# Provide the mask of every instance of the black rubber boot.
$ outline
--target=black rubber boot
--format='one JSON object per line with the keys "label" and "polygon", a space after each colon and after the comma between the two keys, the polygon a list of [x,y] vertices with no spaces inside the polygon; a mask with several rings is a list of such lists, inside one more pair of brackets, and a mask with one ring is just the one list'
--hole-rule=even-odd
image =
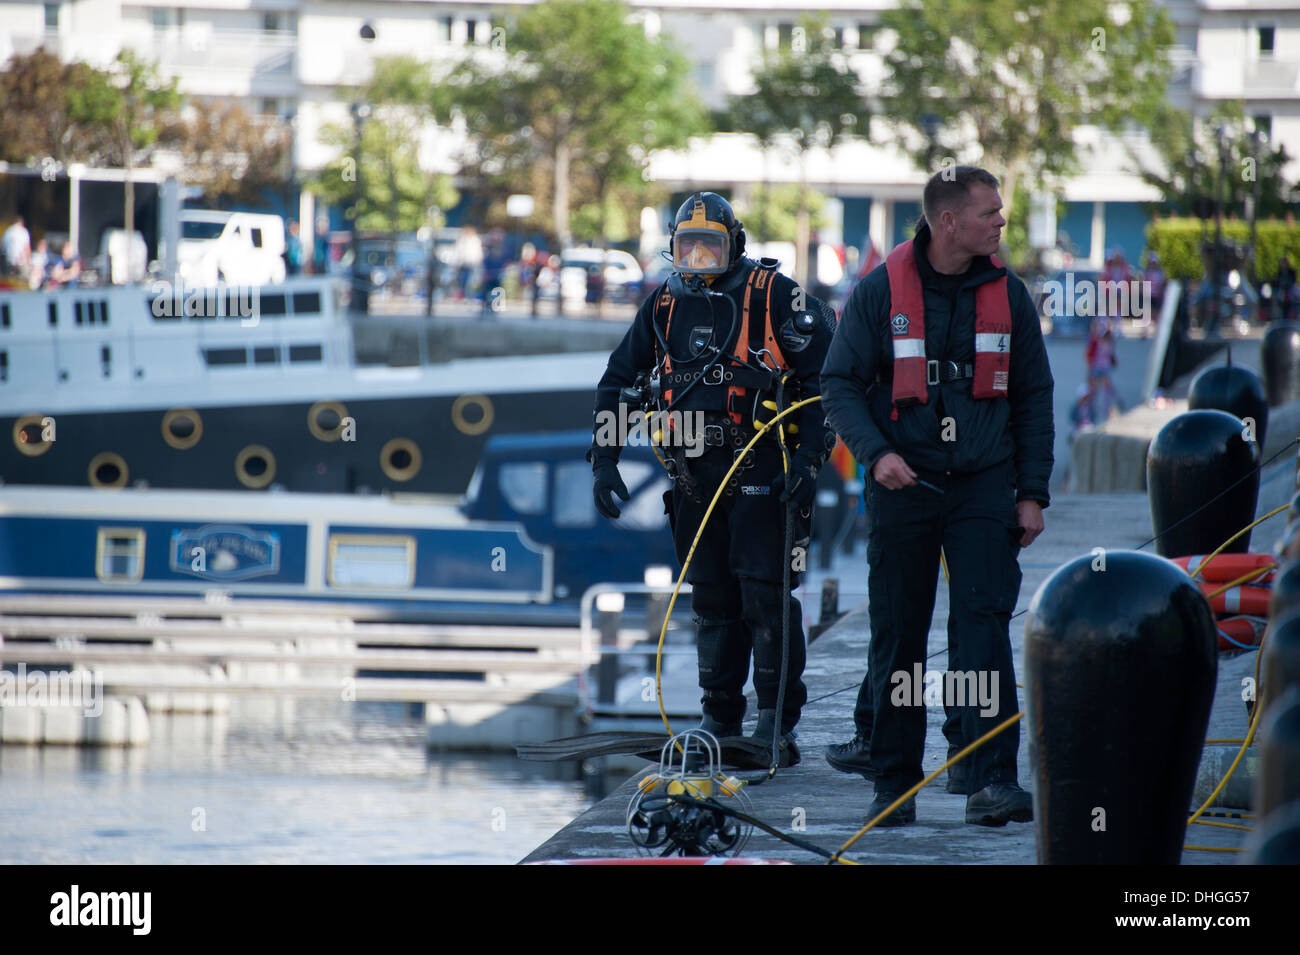
{"label": "black rubber boot", "polygon": [[[770,748],[776,728],[776,709],[759,709],[757,725],[749,738],[757,743],[761,743],[764,747],[762,767],[770,765]],[[802,758],[796,743],[797,734],[793,731],[782,733],[778,748],[778,766],[796,766]]]}
{"label": "black rubber boot", "polygon": [[742,722],[747,703],[745,696],[716,690],[704,690],[701,699],[703,715],[699,728],[709,732],[719,739],[743,736]]}

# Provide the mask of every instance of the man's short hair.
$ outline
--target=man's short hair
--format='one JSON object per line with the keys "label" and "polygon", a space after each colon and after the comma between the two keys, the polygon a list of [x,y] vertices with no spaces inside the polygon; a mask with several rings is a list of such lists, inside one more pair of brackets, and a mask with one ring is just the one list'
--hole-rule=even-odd
{"label": "man's short hair", "polygon": [[967,165],[957,165],[942,169],[931,177],[924,188],[922,203],[925,220],[933,228],[937,223],[941,213],[947,209],[959,210],[969,202],[971,187],[976,184],[983,184],[995,190],[999,188],[999,180],[985,169]]}

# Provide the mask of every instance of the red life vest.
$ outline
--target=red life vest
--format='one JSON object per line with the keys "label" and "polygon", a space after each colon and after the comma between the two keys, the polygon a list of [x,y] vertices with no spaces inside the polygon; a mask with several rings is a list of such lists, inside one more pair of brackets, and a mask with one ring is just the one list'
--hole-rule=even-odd
{"label": "red life vest", "polygon": [[[893,249],[886,260],[890,289],[890,319],[894,352],[892,397],[895,408],[928,401],[923,288],[913,249],[913,240],[907,240]],[[972,394],[975,399],[1007,397],[1012,323],[1005,273],[997,279],[976,287],[975,356]],[[992,256],[994,266],[1002,267],[1000,260]]]}

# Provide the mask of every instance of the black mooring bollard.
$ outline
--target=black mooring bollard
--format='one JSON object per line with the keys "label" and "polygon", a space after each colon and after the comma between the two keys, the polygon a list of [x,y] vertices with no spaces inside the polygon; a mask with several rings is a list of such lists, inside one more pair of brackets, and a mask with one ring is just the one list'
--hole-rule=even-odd
{"label": "black mooring bollard", "polygon": [[1217,668],[1216,631],[1210,607],[1198,588],[1176,564],[1133,550],[1084,555],[1060,567],[1040,586],[1030,605],[1024,638],[1024,665],[1039,863],[1177,864],[1181,856],[1187,817],[1214,692]]}
{"label": "black mooring bollard", "polygon": [[1260,729],[1261,756],[1255,803],[1255,813],[1262,818],[1291,803],[1300,803],[1300,686],[1289,687],[1282,695],[1267,702]]}
{"label": "black mooring bollard", "polygon": [[1269,606],[1269,620],[1276,622],[1293,609],[1300,608],[1300,562],[1290,562],[1283,565],[1272,582],[1272,593]]}
{"label": "black mooring bollard", "polygon": [[1277,812],[1259,824],[1248,840],[1246,860],[1247,864],[1266,865],[1300,865],[1300,805],[1293,805]]}
{"label": "black mooring bollard", "polygon": [[[1223,411],[1199,410],[1178,415],[1163,426],[1150,445],[1147,462],[1148,493],[1156,551],[1162,556],[1183,556],[1209,553],[1254,519],[1260,480],[1258,443],[1247,439],[1245,425],[1236,417]],[[1226,548],[1230,554],[1249,551],[1249,531]]]}
{"label": "black mooring bollard", "polygon": [[1220,410],[1233,415],[1249,426],[1253,423],[1254,438],[1260,448],[1264,448],[1269,414],[1269,406],[1259,377],[1251,370],[1240,366],[1224,365],[1206,369],[1195,377],[1190,386],[1188,400],[1189,410]]}
{"label": "black mooring bollard", "polygon": [[1264,390],[1270,406],[1277,406],[1300,398],[1300,325],[1290,322],[1280,322],[1271,324],[1261,340],[1261,368]]}
{"label": "black mooring bollard", "polygon": [[1260,662],[1260,686],[1256,688],[1258,702],[1267,709],[1291,687],[1300,688],[1300,608],[1293,606],[1290,610],[1270,619]]}

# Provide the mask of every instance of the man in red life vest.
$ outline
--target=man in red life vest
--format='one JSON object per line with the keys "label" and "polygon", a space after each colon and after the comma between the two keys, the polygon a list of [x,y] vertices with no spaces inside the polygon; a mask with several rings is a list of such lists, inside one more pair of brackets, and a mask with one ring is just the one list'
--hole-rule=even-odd
{"label": "man in red life vest", "polygon": [[[948,726],[950,747],[974,740],[1019,711],[1008,625],[1021,582],[1017,553],[1042,533],[1053,459],[1053,382],[1038,319],[1026,286],[995,257],[1005,221],[996,178],[983,169],[957,165],[930,178],[923,195],[924,220],[914,239],[901,245],[852,291],[820,378],[828,422],[868,471],[870,660],[855,719],[858,731],[853,741],[828,750],[833,766],[876,778],[872,818],[921,779],[926,717],[915,683],[924,670],[942,548],[949,569],[949,670],[965,680],[944,680],[945,703],[960,715],[960,733]],[[966,822],[993,825],[1032,819],[1032,797],[1017,784],[1018,723],[965,758]],[[915,820],[914,797],[880,824],[902,825]],[[989,700],[954,691],[978,685],[992,688]]]}

